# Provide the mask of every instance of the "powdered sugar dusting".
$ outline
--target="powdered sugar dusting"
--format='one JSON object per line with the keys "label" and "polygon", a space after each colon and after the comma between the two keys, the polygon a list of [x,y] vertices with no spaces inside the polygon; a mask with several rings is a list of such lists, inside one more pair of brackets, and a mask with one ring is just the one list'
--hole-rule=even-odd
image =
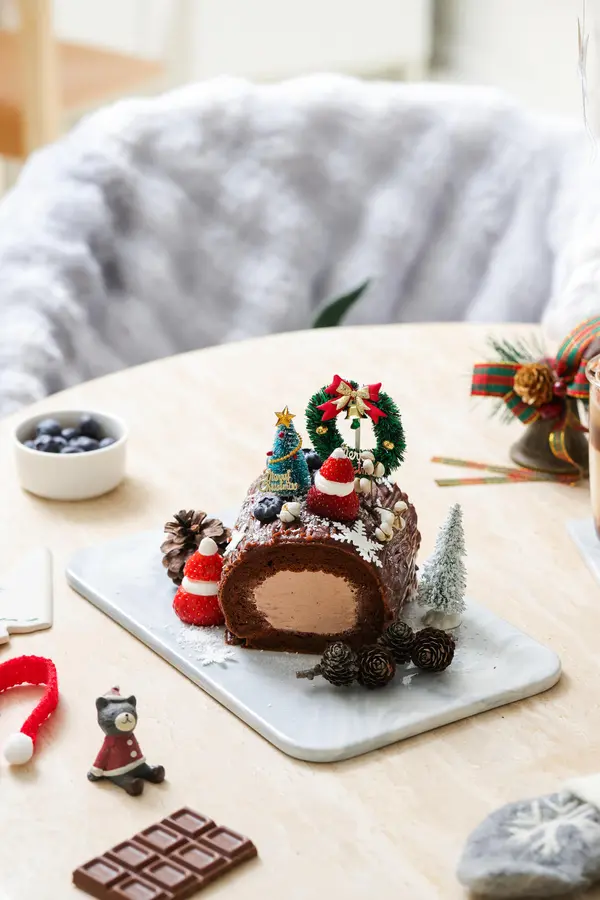
{"label": "powdered sugar dusting", "polygon": [[235,655],[235,649],[225,643],[225,630],[221,627],[197,627],[183,624],[179,630],[168,628],[175,636],[176,642],[188,659],[199,662],[202,666],[219,665],[225,665],[229,662],[237,661]]}

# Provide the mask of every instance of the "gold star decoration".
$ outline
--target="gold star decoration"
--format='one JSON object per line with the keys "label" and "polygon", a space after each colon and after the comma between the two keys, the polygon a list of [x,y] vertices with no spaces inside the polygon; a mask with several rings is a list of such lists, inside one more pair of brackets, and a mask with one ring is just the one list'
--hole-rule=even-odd
{"label": "gold star decoration", "polygon": [[282,425],[286,427],[289,427],[295,415],[290,412],[287,405],[286,405],[282,412],[276,412],[277,419],[276,426]]}

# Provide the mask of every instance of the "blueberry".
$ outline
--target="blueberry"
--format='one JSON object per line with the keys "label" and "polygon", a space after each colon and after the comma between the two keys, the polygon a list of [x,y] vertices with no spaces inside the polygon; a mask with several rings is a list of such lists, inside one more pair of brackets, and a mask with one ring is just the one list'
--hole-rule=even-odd
{"label": "blueberry", "polygon": [[281,497],[270,495],[266,495],[259,500],[255,505],[253,509],[253,514],[256,519],[262,523],[267,523],[275,520],[280,512],[284,502]]}
{"label": "blueberry", "polygon": [[308,468],[311,473],[321,468],[322,463],[321,459],[319,455],[314,449],[310,448],[303,448],[303,451]]}
{"label": "blueberry", "polygon": [[80,418],[79,427],[80,435],[99,441],[103,438],[103,430],[100,424],[94,418],[89,415],[84,415]]}
{"label": "blueberry", "polygon": [[68,444],[60,449],[60,454],[79,454],[85,452],[83,448],[76,446],[72,444]]}
{"label": "blueberry", "polygon": [[81,435],[78,427],[67,427],[62,430],[61,434],[64,439],[68,442]]}
{"label": "blueberry", "polygon": [[36,449],[35,442],[34,440],[26,440],[23,442],[24,446],[25,446],[31,449]]}
{"label": "blueberry", "polygon": [[44,434],[37,436],[35,443],[35,449],[39,451],[51,453],[56,453],[60,452],[62,446],[67,445],[63,438]]}
{"label": "blueberry", "polygon": [[116,439],[113,437],[106,437],[99,441],[99,447],[102,448],[107,447],[115,443]]}
{"label": "blueberry", "polygon": [[69,444],[69,446],[80,448],[84,452],[88,452],[99,449],[99,441],[87,436],[81,436],[72,440]]}
{"label": "blueberry", "polygon": [[36,436],[46,435],[53,436],[57,436],[61,434],[61,427],[58,421],[49,418],[41,421],[37,424],[36,431]]}

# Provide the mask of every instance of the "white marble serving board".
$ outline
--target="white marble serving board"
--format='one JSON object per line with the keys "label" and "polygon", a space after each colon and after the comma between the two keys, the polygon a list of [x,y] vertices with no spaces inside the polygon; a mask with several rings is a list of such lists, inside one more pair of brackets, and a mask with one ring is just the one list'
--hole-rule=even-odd
{"label": "white marble serving board", "polygon": [[382,690],[368,691],[357,685],[347,689],[336,689],[320,678],[312,681],[295,679],[295,671],[316,664],[318,657],[225,647],[212,629],[210,635],[220,655],[229,657],[221,663],[206,664],[200,645],[208,630],[185,627],[172,610],[173,589],[162,566],[159,548],[163,535],[149,531],[78,551],[68,565],[67,578],[72,587],[164,658],[279,749],[293,757],[312,762],[327,762],[351,758],[443,725],[538,693],[552,687],[560,678],[560,662],[556,654],[484,608],[472,602],[456,635],[458,646],[453,666],[437,675],[400,667],[394,681]]}
{"label": "white marble serving board", "polygon": [[567,531],[578,548],[584,560],[598,581],[600,582],[600,541],[596,533],[593,518],[573,520],[567,521]]}

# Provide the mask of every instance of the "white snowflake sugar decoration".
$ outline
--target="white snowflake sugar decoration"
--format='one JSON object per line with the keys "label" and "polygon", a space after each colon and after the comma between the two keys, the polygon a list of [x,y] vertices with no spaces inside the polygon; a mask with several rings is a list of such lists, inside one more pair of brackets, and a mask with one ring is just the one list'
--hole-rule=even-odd
{"label": "white snowflake sugar decoration", "polygon": [[360,556],[366,561],[381,567],[382,563],[379,555],[382,549],[381,544],[368,538],[363,521],[359,520],[352,526],[337,525],[338,533],[330,535],[334,540],[351,543],[356,549]]}
{"label": "white snowflake sugar decoration", "polygon": [[[561,849],[561,839],[558,834],[563,829],[575,829],[584,841],[586,837],[598,839],[600,829],[600,825],[597,821],[595,808],[569,796],[561,796],[556,800],[544,799],[544,808],[538,799],[533,801],[527,809],[521,810],[507,827],[509,840],[547,858],[557,855]],[[544,810],[552,814],[552,818],[544,816]]]}
{"label": "white snowflake sugar decoration", "polygon": [[167,629],[175,635],[175,640],[187,659],[199,662],[201,666],[218,665],[225,665],[229,662],[235,661],[235,649],[225,643],[224,631],[223,627],[197,627],[189,625],[185,625],[176,631],[171,628]]}

